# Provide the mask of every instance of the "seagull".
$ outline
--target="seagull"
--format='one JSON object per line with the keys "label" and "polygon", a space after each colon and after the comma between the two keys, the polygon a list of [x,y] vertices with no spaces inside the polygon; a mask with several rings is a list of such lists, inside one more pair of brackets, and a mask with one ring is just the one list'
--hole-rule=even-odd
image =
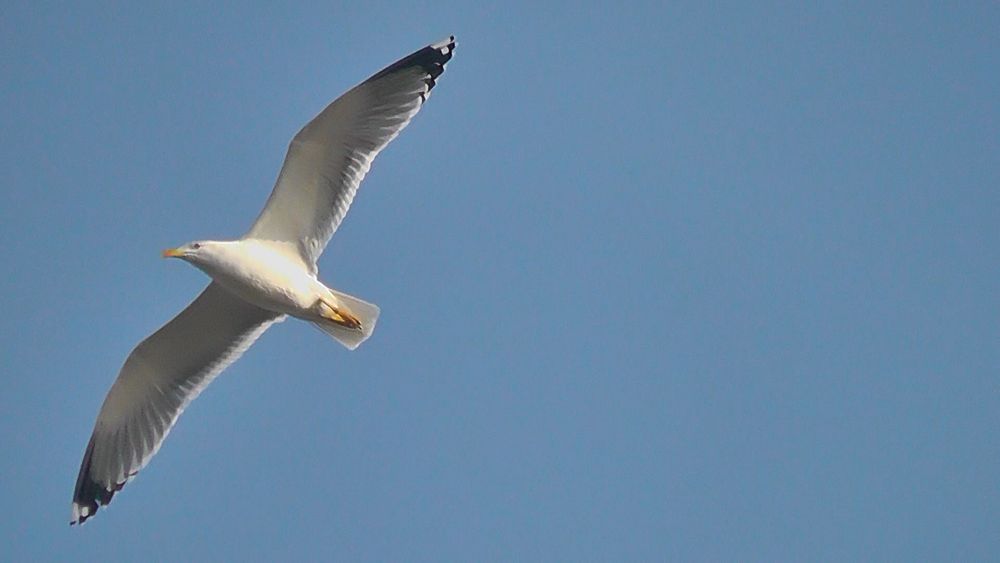
{"label": "seagull", "polygon": [[292,316],[309,322],[353,351],[371,335],[379,314],[379,307],[326,286],[318,278],[317,259],[344,218],[360,184],[378,153],[393,140],[420,110],[457,46],[454,36],[422,48],[385,68],[336,99],[298,132],[292,139],[276,184],[263,210],[244,237],[230,241],[197,241],[164,251],[162,256],[182,259],[206,273],[213,281],[183,311],[132,349],[105,399],[86,449],[74,490],[70,525],[85,522],[150,461],[187,405],[228,366],[241,356],[267,328]]}

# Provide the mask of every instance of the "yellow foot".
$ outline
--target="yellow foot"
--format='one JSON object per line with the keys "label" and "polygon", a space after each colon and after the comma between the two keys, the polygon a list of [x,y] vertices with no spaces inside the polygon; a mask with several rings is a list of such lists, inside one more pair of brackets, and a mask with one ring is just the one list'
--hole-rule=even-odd
{"label": "yellow foot", "polygon": [[332,306],[323,300],[320,305],[320,315],[324,318],[344,327],[355,330],[360,330],[362,326],[360,320],[345,308],[340,308]]}

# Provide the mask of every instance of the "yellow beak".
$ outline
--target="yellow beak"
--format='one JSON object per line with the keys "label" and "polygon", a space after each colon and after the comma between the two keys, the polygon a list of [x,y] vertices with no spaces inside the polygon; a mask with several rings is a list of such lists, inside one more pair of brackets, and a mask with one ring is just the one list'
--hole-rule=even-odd
{"label": "yellow beak", "polygon": [[167,249],[162,252],[162,258],[176,257],[180,257],[184,256],[184,252],[178,248],[170,248],[172,249]]}

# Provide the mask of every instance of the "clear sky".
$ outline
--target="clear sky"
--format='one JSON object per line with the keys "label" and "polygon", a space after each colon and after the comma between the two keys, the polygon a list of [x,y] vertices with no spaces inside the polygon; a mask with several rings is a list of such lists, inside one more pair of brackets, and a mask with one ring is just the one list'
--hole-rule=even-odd
{"label": "clear sky", "polygon": [[[328,2],[276,6],[120,3],[82,7],[14,2],[0,13],[0,206],[3,392],[0,396],[0,559],[469,561],[987,559],[1000,554],[1000,227],[1000,7],[988,1],[933,11],[909,2],[887,7],[778,4],[485,4],[405,2],[390,7],[340,8]],[[421,114],[379,158],[320,264],[323,280],[383,307],[374,337],[352,353],[300,321],[276,326],[190,406],[153,462],[84,528],[68,527],[72,487],[99,406],[130,348],[182,308],[206,283],[205,275],[181,262],[160,260],[159,250],[194,239],[239,237],[264,205],[292,134],[332,98],[396,59],[453,33],[458,51]]]}

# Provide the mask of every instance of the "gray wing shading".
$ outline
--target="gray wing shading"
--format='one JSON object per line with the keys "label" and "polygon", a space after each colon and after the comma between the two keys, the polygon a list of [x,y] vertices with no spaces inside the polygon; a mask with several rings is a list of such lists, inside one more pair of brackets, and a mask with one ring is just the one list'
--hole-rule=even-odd
{"label": "gray wing shading", "polygon": [[276,184],[265,207],[245,237],[286,242],[296,245],[305,263],[314,269],[316,261],[346,214],[360,184],[378,153],[401,132],[421,108],[453,53],[456,43],[454,36],[419,50],[382,70],[338,98],[303,128],[292,140]]}
{"label": "gray wing shading", "polygon": [[82,523],[97,512],[98,506],[108,504],[115,493],[151,459],[186,406],[221,372],[241,355],[270,325],[285,317],[244,302],[213,282],[183,311],[136,347],[126,360],[101,409],[83,459],[73,496],[71,524]]}

